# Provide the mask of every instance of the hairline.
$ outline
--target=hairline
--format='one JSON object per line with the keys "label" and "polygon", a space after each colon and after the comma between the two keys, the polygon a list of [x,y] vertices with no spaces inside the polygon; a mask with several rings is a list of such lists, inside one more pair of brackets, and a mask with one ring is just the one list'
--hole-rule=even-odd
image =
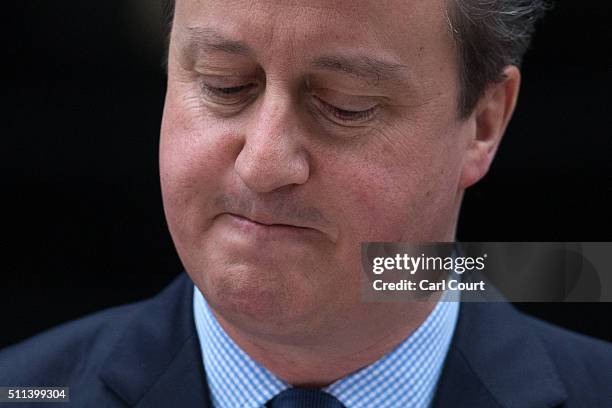
{"label": "hairline", "polygon": [[[480,88],[474,102],[468,100],[469,87],[470,85],[467,76],[467,63],[464,59],[464,52],[460,30],[453,23],[453,16],[456,16],[459,11],[459,7],[456,0],[444,0],[444,10],[443,14],[447,30],[453,40],[455,56],[457,63],[456,77],[458,82],[458,92],[455,109],[459,119],[466,119],[471,115],[475,107],[477,101],[482,95],[489,84],[502,81],[504,77],[502,69],[498,72],[496,77],[488,80]],[[167,72],[168,66],[168,58],[170,41],[173,30],[176,0],[162,1],[162,28],[165,45],[165,50],[162,62],[162,69]],[[519,63],[512,61],[510,65],[514,65],[519,66]]]}

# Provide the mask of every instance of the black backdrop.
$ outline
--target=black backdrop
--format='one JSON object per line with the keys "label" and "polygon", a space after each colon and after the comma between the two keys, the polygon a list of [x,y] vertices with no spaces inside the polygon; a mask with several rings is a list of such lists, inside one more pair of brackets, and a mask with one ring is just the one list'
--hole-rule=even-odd
{"label": "black backdrop", "polygon": [[[3,51],[5,112],[2,128],[2,274],[0,294],[3,321],[0,330],[0,348],[60,323],[109,306],[140,300],[157,292],[182,270],[165,225],[158,182],[157,148],[165,79],[161,65],[162,45],[157,1],[150,0],[62,1],[58,2],[22,0],[3,9],[6,42]],[[561,1],[540,25],[535,41],[525,61],[523,86],[519,106],[489,175],[466,194],[457,238],[467,241],[611,241],[612,135],[610,124],[610,20],[612,8],[609,2],[580,2]],[[520,304],[521,309],[567,327],[612,341],[612,304]]]}

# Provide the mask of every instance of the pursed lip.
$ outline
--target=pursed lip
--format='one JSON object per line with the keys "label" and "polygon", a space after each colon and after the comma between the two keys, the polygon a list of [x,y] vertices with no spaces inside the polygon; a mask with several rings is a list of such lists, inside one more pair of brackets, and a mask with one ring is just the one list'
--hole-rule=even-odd
{"label": "pursed lip", "polygon": [[219,215],[220,219],[229,226],[241,236],[245,238],[250,237],[263,242],[267,241],[284,242],[319,240],[325,235],[321,230],[314,228],[301,225],[283,223],[278,220],[274,222],[267,218],[250,216],[246,217],[240,214],[226,212]]}
{"label": "pursed lip", "polygon": [[263,216],[256,216],[258,217],[250,216],[246,216],[241,214],[231,213],[225,213],[239,220],[243,220],[260,226],[267,227],[278,227],[293,228],[307,230],[317,230],[314,228],[308,227],[308,226],[278,222],[273,222],[270,218]]}

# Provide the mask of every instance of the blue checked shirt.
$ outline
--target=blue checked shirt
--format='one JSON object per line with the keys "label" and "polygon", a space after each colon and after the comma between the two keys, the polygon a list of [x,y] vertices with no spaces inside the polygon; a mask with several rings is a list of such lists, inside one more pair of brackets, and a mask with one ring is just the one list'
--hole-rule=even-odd
{"label": "blue checked shirt", "polygon": [[[432,400],[458,317],[459,302],[448,302],[440,301],[422,325],[391,352],[373,363],[327,386],[323,390],[334,396],[348,408],[428,407]],[[198,288],[194,286],[194,316],[213,406],[217,408],[261,408],[273,397],[291,386],[257,363],[235,344],[218,323]]]}

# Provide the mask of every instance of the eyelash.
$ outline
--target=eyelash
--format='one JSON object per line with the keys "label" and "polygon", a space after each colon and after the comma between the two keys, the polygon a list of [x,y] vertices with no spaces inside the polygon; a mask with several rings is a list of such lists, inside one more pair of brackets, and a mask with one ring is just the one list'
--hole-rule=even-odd
{"label": "eyelash", "polygon": [[372,118],[376,109],[376,106],[365,110],[359,111],[353,111],[341,109],[334,106],[315,96],[317,100],[323,107],[326,110],[330,113],[336,118],[344,122],[355,122],[368,120]]}
{"label": "eyelash", "polygon": [[226,98],[231,96],[236,95],[245,90],[251,89],[255,85],[251,83],[247,84],[233,87],[212,87],[206,84],[202,84],[202,89],[206,94],[211,95],[215,97]]}
{"label": "eyelash", "polygon": [[[364,121],[371,119],[373,116],[377,106],[361,111],[353,111],[342,109],[330,104],[315,96],[315,98],[323,108],[337,119],[346,123]],[[252,83],[233,87],[213,87],[206,84],[202,84],[202,88],[203,92],[210,96],[228,100],[232,97],[238,96],[242,91],[249,90],[256,85]],[[238,101],[231,101],[234,105],[245,101],[244,100]]]}

